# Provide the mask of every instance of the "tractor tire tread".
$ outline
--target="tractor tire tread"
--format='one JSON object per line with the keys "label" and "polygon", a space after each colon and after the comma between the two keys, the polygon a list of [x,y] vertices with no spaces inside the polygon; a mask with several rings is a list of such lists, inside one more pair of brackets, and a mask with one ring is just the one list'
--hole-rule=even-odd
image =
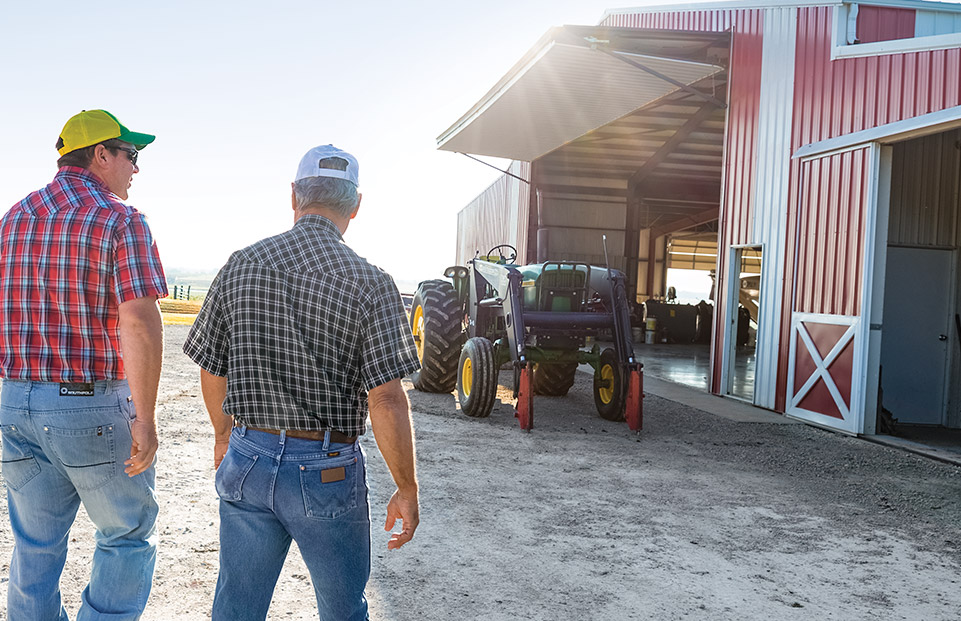
{"label": "tractor tire tread", "polygon": [[457,376],[457,365],[463,338],[462,333],[461,310],[455,290],[449,281],[436,279],[421,282],[414,296],[411,315],[413,319],[413,309],[420,305],[423,309],[424,328],[423,335],[423,356],[421,362],[421,368],[412,375],[413,386],[418,390],[431,393],[451,393],[455,388]]}
{"label": "tractor tire tread", "polygon": [[552,396],[565,396],[573,385],[578,367],[577,363],[555,363],[551,364],[537,363],[534,368],[532,382],[535,395]]}

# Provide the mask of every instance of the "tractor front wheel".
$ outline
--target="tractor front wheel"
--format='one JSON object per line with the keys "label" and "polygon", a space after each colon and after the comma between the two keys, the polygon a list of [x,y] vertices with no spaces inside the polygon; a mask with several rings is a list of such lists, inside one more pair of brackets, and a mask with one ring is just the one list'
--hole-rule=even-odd
{"label": "tractor front wheel", "polygon": [[535,395],[554,396],[565,396],[574,383],[578,363],[536,363],[533,369],[533,387]]}
{"label": "tractor front wheel", "polygon": [[599,362],[594,374],[593,389],[595,405],[600,416],[606,420],[615,421],[624,420],[624,409],[626,390],[626,384],[623,371],[614,349],[606,347],[601,353]]}
{"label": "tractor front wheel", "polygon": [[457,361],[462,341],[461,310],[455,290],[449,281],[437,279],[421,282],[413,298],[410,316],[410,323],[421,367],[412,377],[414,387],[424,392],[437,393],[449,393],[455,388],[457,373]]}
{"label": "tractor front wheel", "polygon": [[481,418],[488,417],[492,410],[498,386],[498,366],[496,365],[493,347],[490,341],[482,337],[473,337],[466,342],[460,355],[457,378],[457,391],[461,409],[468,416]]}

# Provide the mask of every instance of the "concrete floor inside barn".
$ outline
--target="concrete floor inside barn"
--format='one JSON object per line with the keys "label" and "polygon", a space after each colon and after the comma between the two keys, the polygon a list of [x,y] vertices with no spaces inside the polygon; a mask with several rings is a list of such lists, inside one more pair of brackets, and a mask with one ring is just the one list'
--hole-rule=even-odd
{"label": "concrete floor inside barn", "polygon": [[[797,422],[780,414],[757,408],[751,405],[755,358],[753,348],[742,348],[735,357],[735,375],[732,393],[735,398],[719,398],[708,393],[708,376],[710,372],[710,352],[707,344],[653,344],[635,343],[635,352],[644,364],[645,388],[647,392],[735,420],[748,420],[753,416],[760,422],[772,422],[779,418],[786,422]],[[865,439],[956,464],[961,465],[961,430],[938,427],[911,425],[899,425],[894,435],[880,434],[864,437]],[[590,371],[590,366],[583,365],[582,370]]]}

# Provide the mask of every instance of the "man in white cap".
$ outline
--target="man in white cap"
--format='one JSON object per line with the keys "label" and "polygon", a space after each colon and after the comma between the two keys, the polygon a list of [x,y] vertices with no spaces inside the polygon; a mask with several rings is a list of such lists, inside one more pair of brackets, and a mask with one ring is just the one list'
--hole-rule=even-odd
{"label": "man in white cap", "polygon": [[341,238],[359,209],[358,166],[354,156],[329,145],[312,148],[302,159],[292,186],[293,228],[234,253],[216,277],[183,349],[200,366],[203,397],[215,432],[214,461],[220,506],[220,569],[213,607],[213,621],[263,620],[291,541],[296,542],[312,577],[320,619],[350,621],[368,618],[364,589],[370,573],[370,523],[364,451],[357,439],[365,433],[368,408],[377,443],[398,488],[387,505],[386,531],[400,518],[404,528],[390,537],[388,549],[399,548],[411,539],[420,519],[410,407],[399,379],[419,368],[400,295],[390,275],[360,258]]}

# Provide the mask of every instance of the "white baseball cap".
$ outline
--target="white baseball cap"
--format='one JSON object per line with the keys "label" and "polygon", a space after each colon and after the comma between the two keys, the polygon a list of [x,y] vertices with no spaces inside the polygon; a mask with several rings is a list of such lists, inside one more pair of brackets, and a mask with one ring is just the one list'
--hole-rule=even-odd
{"label": "white baseball cap", "polygon": [[[308,151],[301,160],[295,178],[294,182],[311,177],[328,177],[348,180],[356,186],[359,186],[359,167],[356,158],[350,154],[331,145],[316,146]],[[329,168],[322,168],[319,164],[321,160],[337,157],[347,161],[347,169],[343,171]]]}

